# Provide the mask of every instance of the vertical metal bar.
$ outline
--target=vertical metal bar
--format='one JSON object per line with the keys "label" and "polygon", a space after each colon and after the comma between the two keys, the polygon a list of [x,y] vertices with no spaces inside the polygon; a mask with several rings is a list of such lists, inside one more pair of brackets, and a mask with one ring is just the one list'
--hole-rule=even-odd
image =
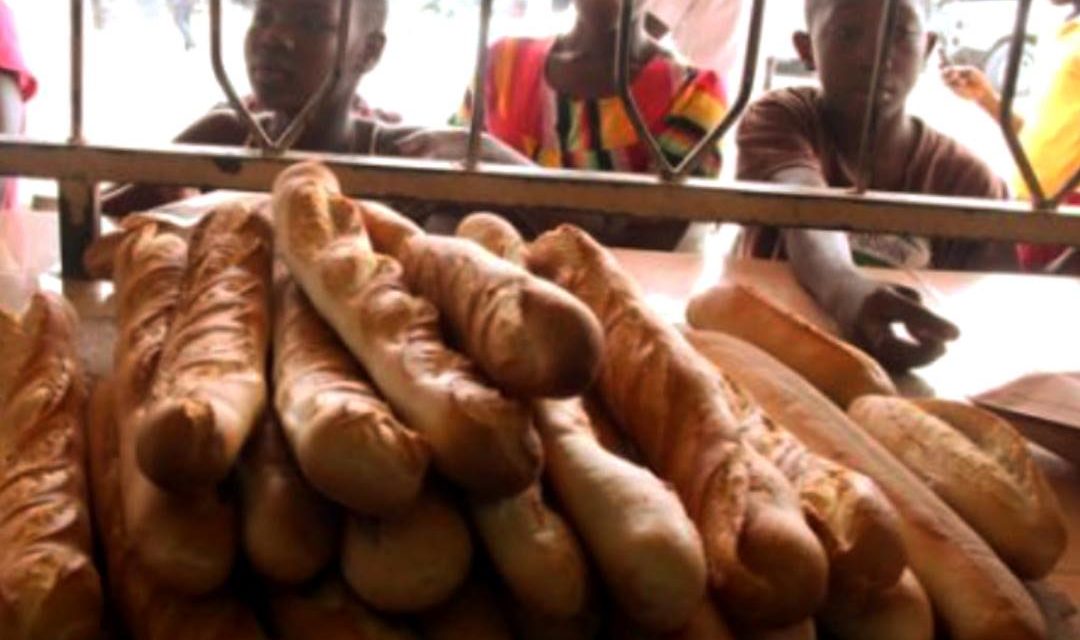
{"label": "vertical metal bar", "polygon": [[[62,275],[67,278],[85,278],[82,257],[86,249],[98,235],[100,227],[97,184],[92,182],[80,180],[59,180],[58,184],[59,200],[58,204]],[[70,5],[70,127],[69,144],[80,146],[85,143],[83,120],[84,94],[84,51],[85,41],[84,0],[71,0]]]}
{"label": "vertical metal bar", "polygon": [[621,0],[616,47],[615,81],[620,99],[640,142],[644,143],[665,180],[674,176],[674,168],[668,160],[659,143],[650,131],[632,93],[631,62],[635,34],[634,13],[634,0]]}
{"label": "vertical metal bar", "polygon": [[481,0],[479,29],[477,44],[476,64],[472,86],[472,107],[465,169],[474,171],[479,164],[483,132],[486,127],[486,79],[489,51],[488,43],[492,13],[493,0]]}
{"label": "vertical metal bar", "polygon": [[872,157],[876,143],[878,124],[878,118],[880,114],[880,95],[884,70],[889,63],[892,51],[893,37],[899,14],[899,0],[888,0],[878,29],[876,51],[861,135],[857,167],[855,192],[860,194],[865,193],[874,180],[874,165]]}
{"label": "vertical metal bar", "polygon": [[1046,194],[1013,126],[1013,111],[1020,68],[1026,37],[1026,31],[1032,0],[1019,0],[1014,28],[1011,38],[1005,82],[1002,93],[999,124],[1013,158],[1028,189],[1035,207],[1039,209],[1054,209],[1055,203],[1047,199]]}
{"label": "vertical metal bar", "polygon": [[70,5],[71,16],[70,73],[71,92],[70,96],[71,108],[70,135],[69,142],[76,145],[84,143],[83,118],[83,81],[84,77],[83,66],[84,42],[84,0],[71,0]]}
{"label": "vertical metal bar", "polygon": [[230,105],[241,118],[262,149],[270,149],[274,148],[274,143],[236,91],[224,67],[221,42],[222,19],[221,0],[210,0],[211,57],[211,61],[215,77],[219,85],[224,92]]}
{"label": "vertical metal bar", "polygon": [[66,278],[81,279],[86,277],[83,261],[83,253],[97,237],[100,229],[100,219],[96,184],[81,180],[64,179],[59,181],[59,193],[61,264],[62,275]]}
{"label": "vertical metal bar", "polygon": [[749,104],[754,88],[764,22],[766,4],[765,0],[753,0],[744,65],[739,94],[722,121],[704,138],[696,146],[683,160],[675,170],[676,176],[685,176],[695,171],[704,160],[707,154],[730,129],[745,110]]}

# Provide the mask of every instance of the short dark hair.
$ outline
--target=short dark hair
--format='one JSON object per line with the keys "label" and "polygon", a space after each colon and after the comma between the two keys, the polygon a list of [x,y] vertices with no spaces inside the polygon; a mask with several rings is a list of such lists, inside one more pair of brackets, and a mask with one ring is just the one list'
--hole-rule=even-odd
{"label": "short dark hair", "polygon": [[[805,5],[806,21],[808,27],[812,21],[812,17],[820,7],[835,0],[806,0]],[[924,18],[929,19],[932,11],[932,0],[913,0],[916,6],[923,11]]]}

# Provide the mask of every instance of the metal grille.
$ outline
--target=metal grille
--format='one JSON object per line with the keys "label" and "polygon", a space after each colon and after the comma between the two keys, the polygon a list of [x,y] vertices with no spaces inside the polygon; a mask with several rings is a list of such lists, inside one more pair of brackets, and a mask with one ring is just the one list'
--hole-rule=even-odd
{"label": "metal grille", "polygon": [[[172,145],[139,149],[86,145],[83,134],[83,0],[71,0],[71,136],[66,146],[0,135],[0,174],[52,178],[59,180],[62,260],[65,277],[82,276],[81,255],[100,227],[97,184],[104,181],[146,183],[266,191],[279,170],[295,161],[318,158],[340,175],[344,192],[357,197],[419,199],[492,208],[562,209],[654,218],[795,226],[993,240],[1080,245],[1080,215],[1056,215],[1064,198],[1080,185],[1080,170],[1058,194],[1046,194],[1010,123],[1031,0],[1020,0],[1011,44],[1000,127],[1032,197],[1031,204],[869,192],[871,159],[880,99],[869,100],[860,150],[855,190],[811,189],[774,185],[718,182],[688,178],[706,154],[730,129],[748,105],[755,80],[766,0],[753,0],[741,87],[727,115],[678,166],[672,166],[646,125],[630,93],[629,54],[631,47],[634,0],[622,0],[616,66],[618,90],[637,132],[654,158],[655,175],[610,174],[483,165],[480,161],[489,29],[493,0],[482,0],[468,154],[462,164],[302,153],[290,150],[312,115],[339,79],[344,67],[352,2],[342,0],[335,67],[282,135],[273,140],[242,101],[224,71],[221,47],[221,0],[210,0],[212,69],[224,93],[260,147],[254,150]],[[873,96],[880,96],[881,72],[887,61],[900,0],[888,0],[879,30],[871,87]],[[1080,208],[1070,207],[1067,213],[1080,214]]]}

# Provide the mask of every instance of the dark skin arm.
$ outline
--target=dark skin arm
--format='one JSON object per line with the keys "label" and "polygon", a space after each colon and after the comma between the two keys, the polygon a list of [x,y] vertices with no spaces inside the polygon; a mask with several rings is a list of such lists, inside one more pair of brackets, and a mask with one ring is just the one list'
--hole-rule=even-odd
{"label": "dark skin arm", "polygon": [[[104,213],[117,216],[123,216],[133,212],[143,211],[197,194],[197,190],[189,187],[138,184],[115,186],[103,194],[101,206]],[[234,114],[228,111],[221,110],[212,112],[190,126],[174,140],[178,143],[218,145],[227,146],[242,146],[247,136],[246,130]]]}
{"label": "dark skin arm", "polygon": [[[836,321],[845,337],[870,353],[891,371],[903,371],[926,365],[940,357],[945,351],[945,343],[958,337],[960,332],[954,325],[932,313],[921,304],[917,292],[906,288],[878,283],[863,276],[854,265],[846,233],[803,229],[788,229],[782,232],[787,254],[797,280]],[[826,187],[821,175],[807,168],[793,168],[780,171],[771,178],[773,182],[799,186]],[[893,326],[895,322],[904,325],[911,339],[898,335]]]}
{"label": "dark skin arm", "polygon": [[[15,135],[20,134],[24,115],[24,106],[16,78],[8,73],[0,72],[0,133],[8,135]],[[0,202],[5,201],[8,184],[7,179],[0,179]]]}

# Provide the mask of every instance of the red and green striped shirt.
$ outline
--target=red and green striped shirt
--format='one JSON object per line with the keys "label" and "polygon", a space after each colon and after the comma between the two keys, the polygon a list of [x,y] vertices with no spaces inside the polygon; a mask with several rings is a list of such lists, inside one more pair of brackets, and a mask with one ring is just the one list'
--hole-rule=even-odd
{"label": "red and green striped shirt", "polygon": [[[554,38],[536,39],[503,39],[492,46],[487,70],[485,125],[487,131],[544,167],[641,173],[654,171],[649,150],[640,140],[619,98],[579,99],[558,92],[546,81],[545,68]],[[699,70],[680,63],[667,55],[656,55],[642,70],[633,82],[632,91],[649,128],[672,164],[681,161],[708,132],[716,126],[728,111],[721,82],[713,72]],[[720,150],[714,147],[694,175],[715,177],[720,171]],[[468,95],[454,122],[463,125],[469,123],[472,95]]]}

